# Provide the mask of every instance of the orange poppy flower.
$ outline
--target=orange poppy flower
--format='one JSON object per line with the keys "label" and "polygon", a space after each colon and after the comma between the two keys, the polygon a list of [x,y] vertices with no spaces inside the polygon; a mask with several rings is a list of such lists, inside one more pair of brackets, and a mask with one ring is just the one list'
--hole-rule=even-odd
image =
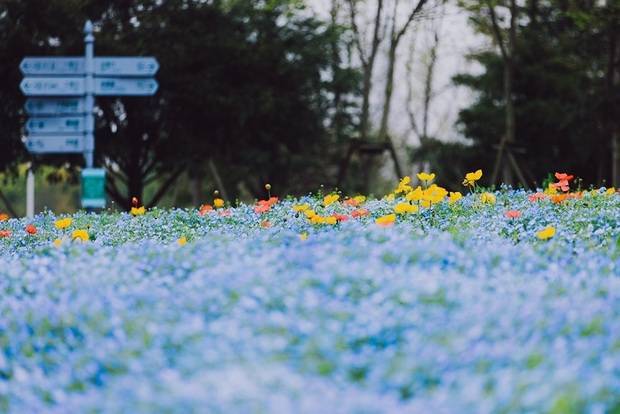
{"label": "orange poppy flower", "polygon": [[537,193],[530,194],[528,197],[529,201],[532,202],[538,201],[547,198],[547,195],[541,192],[537,192]]}
{"label": "orange poppy flower", "polygon": [[33,235],[37,233],[37,231],[36,227],[32,224],[28,224],[25,228],[25,231],[29,234]]}
{"label": "orange poppy flower", "polygon": [[505,213],[505,216],[510,219],[515,219],[521,217],[521,212],[517,210],[510,210]]}
{"label": "orange poppy flower", "polygon": [[338,222],[343,222],[348,220],[350,218],[346,215],[340,214],[334,214],[331,216],[335,217]]}
{"label": "orange poppy flower", "polygon": [[199,211],[199,215],[203,216],[209,212],[214,210],[212,206],[208,204],[205,204],[201,206]]}
{"label": "orange poppy flower", "polygon": [[552,202],[556,204],[559,204],[566,200],[568,198],[569,198],[567,194],[560,194],[556,195],[553,195],[551,198]]}
{"label": "orange poppy flower", "polygon": [[271,224],[269,220],[265,220],[261,222],[260,225],[263,228],[270,228],[271,226]]}
{"label": "orange poppy flower", "polygon": [[351,212],[351,216],[354,218],[364,217],[369,215],[369,211],[367,209],[361,208],[359,209],[357,209]]}
{"label": "orange poppy flower", "polygon": [[0,238],[7,238],[11,236],[11,231],[9,230],[0,230]]}
{"label": "orange poppy flower", "polygon": [[9,218],[8,214],[4,213],[0,213],[0,222],[5,221],[7,221]]}

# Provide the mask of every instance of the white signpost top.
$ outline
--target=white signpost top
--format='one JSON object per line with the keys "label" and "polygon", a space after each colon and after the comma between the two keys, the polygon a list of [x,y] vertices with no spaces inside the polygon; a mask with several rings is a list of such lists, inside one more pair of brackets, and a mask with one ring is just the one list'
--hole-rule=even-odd
{"label": "white signpost top", "polygon": [[[154,57],[94,57],[94,76],[135,76],[139,77],[156,75],[160,65]],[[20,64],[20,69],[23,74],[27,76],[84,76],[86,72],[85,57],[25,57]]]}

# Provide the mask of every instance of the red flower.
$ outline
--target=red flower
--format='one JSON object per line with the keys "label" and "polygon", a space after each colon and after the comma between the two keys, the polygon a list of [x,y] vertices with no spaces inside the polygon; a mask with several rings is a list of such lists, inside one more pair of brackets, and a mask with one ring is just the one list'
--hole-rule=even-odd
{"label": "red flower", "polygon": [[346,215],[340,214],[333,214],[333,218],[334,216],[338,222],[343,222],[348,220],[350,218]]}
{"label": "red flower", "polygon": [[203,216],[207,213],[214,210],[212,206],[208,204],[205,204],[201,206],[199,211],[199,215]]}
{"label": "red flower", "polygon": [[351,216],[355,218],[364,217],[369,215],[369,211],[367,209],[361,208],[359,209],[357,209],[351,212]]}
{"label": "red flower", "polygon": [[510,210],[505,213],[505,216],[510,219],[515,219],[521,217],[521,212],[517,210]]}
{"label": "red flower", "polygon": [[25,228],[25,231],[29,234],[33,235],[37,233],[37,231],[36,227],[32,224],[28,224]]}
{"label": "red flower", "polygon": [[11,231],[9,230],[0,230],[0,238],[6,238],[11,236]]}
{"label": "red flower", "polygon": [[569,191],[569,184],[568,180],[560,180],[559,182],[551,184],[557,189],[560,189],[565,192]]}
{"label": "red flower", "polygon": [[276,204],[278,202],[278,198],[276,197],[271,197],[267,200],[259,200],[256,205],[255,204],[254,210],[257,214],[261,214],[266,212],[270,210],[272,206]]}
{"label": "red flower", "polygon": [[547,198],[547,195],[541,192],[537,192],[537,193],[530,194],[528,197],[529,201],[533,202],[541,200]]}
{"label": "red flower", "polygon": [[556,179],[558,179],[558,181],[562,181],[564,180],[569,181],[573,179],[574,177],[575,176],[564,173],[560,173],[556,172],[555,175]]}

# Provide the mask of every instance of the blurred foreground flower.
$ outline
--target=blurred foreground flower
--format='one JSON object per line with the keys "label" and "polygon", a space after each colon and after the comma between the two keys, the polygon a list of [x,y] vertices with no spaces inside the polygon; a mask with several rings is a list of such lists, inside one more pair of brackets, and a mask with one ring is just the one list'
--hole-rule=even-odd
{"label": "blurred foreground flower", "polygon": [[541,240],[547,240],[551,238],[556,234],[556,228],[552,226],[548,226],[538,232],[537,234],[537,238]]}
{"label": "blurred foreground flower", "polygon": [[72,240],[77,241],[85,242],[89,240],[90,238],[88,233],[87,230],[83,229],[77,229],[72,232]]}
{"label": "blurred foreground flower", "polygon": [[381,226],[385,227],[393,225],[396,219],[396,214],[389,214],[376,218],[375,223]]}
{"label": "blurred foreground flower", "polygon": [[62,230],[68,228],[72,223],[72,218],[66,217],[68,218],[59,219],[55,221],[55,226],[58,230]]}

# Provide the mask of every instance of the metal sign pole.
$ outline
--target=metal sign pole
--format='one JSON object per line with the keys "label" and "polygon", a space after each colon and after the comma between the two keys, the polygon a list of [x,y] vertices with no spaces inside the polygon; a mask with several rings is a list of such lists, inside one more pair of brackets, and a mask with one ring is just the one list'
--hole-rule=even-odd
{"label": "metal sign pole", "polygon": [[94,56],[94,39],[92,22],[89,19],[85,24],[84,29],[85,39],[84,37],[85,45],[85,107],[86,111],[85,118],[85,138],[84,155],[86,164],[86,168],[93,168],[93,157],[95,143],[94,140]]}
{"label": "metal sign pole", "polygon": [[30,218],[34,217],[35,201],[35,181],[33,172],[31,167],[28,169],[26,183],[27,191],[26,214],[26,218]]}

